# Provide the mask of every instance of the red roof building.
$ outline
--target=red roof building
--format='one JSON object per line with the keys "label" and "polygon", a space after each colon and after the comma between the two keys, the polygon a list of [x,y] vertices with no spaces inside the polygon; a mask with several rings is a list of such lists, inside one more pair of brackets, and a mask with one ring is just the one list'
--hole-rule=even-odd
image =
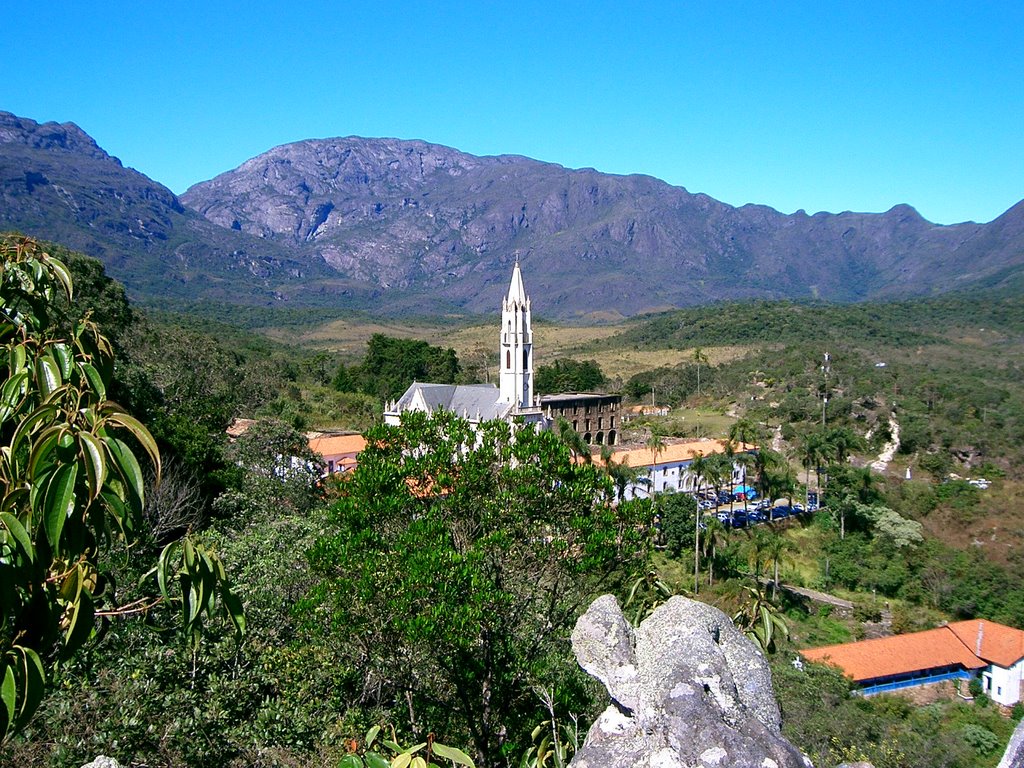
{"label": "red roof building", "polygon": [[835,666],[857,683],[865,693],[881,692],[948,679],[967,678],[980,675],[985,692],[997,702],[1009,706],[1021,700],[1021,682],[1024,675],[1024,631],[986,620],[968,620],[920,632],[804,650],[800,652],[805,659]]}

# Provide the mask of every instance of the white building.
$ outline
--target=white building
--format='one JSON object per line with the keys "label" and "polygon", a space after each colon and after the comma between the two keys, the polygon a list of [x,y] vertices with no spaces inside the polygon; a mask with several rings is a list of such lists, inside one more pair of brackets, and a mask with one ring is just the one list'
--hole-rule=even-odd
{"label": "white building", "polygon": [[979,678],[984,692],[994,701],[1004,706],[1012,706],[1021,700],[1021,687],[1024,676],[1024,631],[986,620],[974,619],[952,623],[930,630],[800,651],[806,659],[836,666],[856,682],[864,694],[882,693],[924,685]]}
{"label": "white building", "polygon": [[441,409],[454,413],[475,425],[483,421],[498,419],[545,426],[545,418],[538,399],[534,395],[534,372],[531,304],[524,287],[518,260],[514,266],[509,290],[502,302],[502,323],[499,338],[499,387],[492,384],[454,385],[414,382],[399,399],[386,404],[384,415],[385,424],[398,425],[402,412],[419,411],[431,413]]}
{"label": "white building", "polygon": [[[667,444],[657,454],[648,448],[615,451],[611,455],[612,462],[637,469],[645,468],[646,472],[625,488],[624,500],[647,497],[652,493],[671,491],[692,493],[701,490],[709,490],[706,484],[699,488],[701,481],[689,469],[696,456],[708,456],[725,453],[727,448],[726,441],[717,439],[701,439],[679,443]],[[728,490],[745,480],[745,469],[741,464],[734,464]],[[742,443],[735,449],[740,452],[750,451],[752,447]],[[599,454],[595,454],[594,461],[600,462]]]}

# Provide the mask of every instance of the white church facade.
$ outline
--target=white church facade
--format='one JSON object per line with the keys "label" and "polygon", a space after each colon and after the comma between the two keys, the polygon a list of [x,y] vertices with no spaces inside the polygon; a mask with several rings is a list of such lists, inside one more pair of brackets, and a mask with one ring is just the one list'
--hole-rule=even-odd
{"label": "white church facade", "polygon": [[488,384],[456,385],[414,382],[399,399],[388,403],[384,412],[384,423],[398,425],[402,413],[409,411],[432,413],[438,410],[450,411],[476,425],[484,421],[497,419],[546,427],[546,419],[539,400],[534,393],[533,335],[530,299],[525,292],[520,266],[516,260],[508,292],[502,302],[502,316],[499,343],[499,385]]}

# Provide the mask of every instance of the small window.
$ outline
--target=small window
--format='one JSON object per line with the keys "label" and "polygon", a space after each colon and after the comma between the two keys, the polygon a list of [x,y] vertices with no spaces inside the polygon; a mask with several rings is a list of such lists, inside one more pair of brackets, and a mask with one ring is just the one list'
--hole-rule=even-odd
{"label": "small window", "polygon": [[997,695],[1001,695],[1002,694],[1002,690],[1001,686],[998,686],[997,689]]}
{"label": "small window", "polygon": [[506,368],[510,370],[511,368],[511,354],[510,350],[506,350]]}

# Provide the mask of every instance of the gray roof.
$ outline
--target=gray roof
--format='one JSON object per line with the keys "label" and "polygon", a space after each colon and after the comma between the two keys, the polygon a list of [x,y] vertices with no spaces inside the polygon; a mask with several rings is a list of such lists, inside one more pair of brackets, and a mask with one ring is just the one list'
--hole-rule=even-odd
{"label": "gray roof", "polygon": [[487,420],[505,418],[511,409],[511,404],[500,400],[500,390],[492,384],[452,385],[414,382],[396,403],[396,411],[401,412],[409,408],[416,394],[420,393],[430,412],[443,409],[474,420],[479,416],[480,420]]}

